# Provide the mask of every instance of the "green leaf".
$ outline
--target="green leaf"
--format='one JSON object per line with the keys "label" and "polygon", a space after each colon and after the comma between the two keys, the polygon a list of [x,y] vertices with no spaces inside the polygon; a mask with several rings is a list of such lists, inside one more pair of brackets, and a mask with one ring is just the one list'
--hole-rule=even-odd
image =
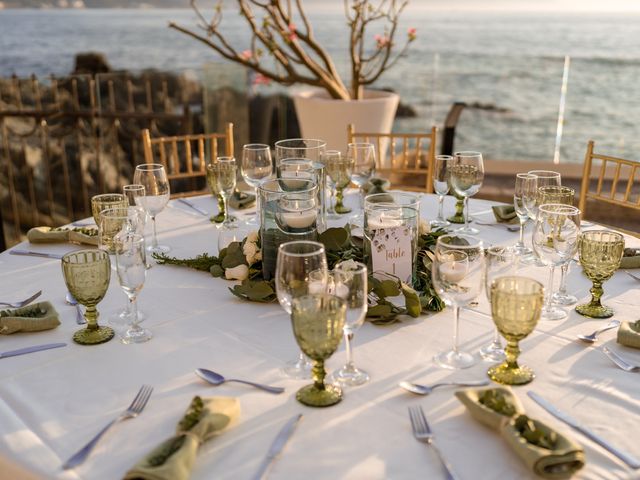
{"label": "green leaf", "polygon": [[403,282],[401,284],[402,292],[404,296],[405,300],[405,307],[409,315],[415,318],[419,316],[422,310],[422,307],[420,299],[416,291],[407,284]]}
{"label": "green leaf", "polygon": [[219,265],[214,265],[210,268],[210,272],[213,277],[219,278],[224,276],[224,269]]}
{"label": "green leaf", "polygon": [[272,295],[276,294],[270,284],[266,281],[259,281],[257,282],[250,282],[247,291],[247,295],[251,301],[261,301]]}
{"label": "green leaf", "polygon": [[232,268],[242,264],[246,264],[246,259],[241,249],[234,249],[231,244],[227,249],[227,253],[223,259],[221,264],[224,269]]}
{"label": "green leaf", "polygon": [[342,228],[329,228],[322,233],[319,237],[319,241],[325,246],[326,250],[332,252],[341,250],[347,243],[349,239],[349,233],[346,229]]}
{"label": "green leaf", "polygon": [[374,290],[380,297],[394,297],[400,295],[400,289],[397,281],[393,280],[382,280],[379,285],[378,291]]}
{"label": "green leaf", "polygon": [[367,311],[367,317],[385,317],[391,314],[392,312],[391,306],[387,304],[380,304],[373,306],[369,307]]}

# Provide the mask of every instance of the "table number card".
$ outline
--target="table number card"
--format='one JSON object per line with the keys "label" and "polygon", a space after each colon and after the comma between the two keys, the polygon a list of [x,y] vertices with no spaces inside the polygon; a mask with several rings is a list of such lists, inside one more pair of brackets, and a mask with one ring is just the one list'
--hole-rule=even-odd
{"label": "table number card", "polygon": [[411,284],[412,280],[411,228],[407,226],[391,227],[374,229],[371,241],[371,257],[373,272],[383,272],[396,276],[402,281]]}

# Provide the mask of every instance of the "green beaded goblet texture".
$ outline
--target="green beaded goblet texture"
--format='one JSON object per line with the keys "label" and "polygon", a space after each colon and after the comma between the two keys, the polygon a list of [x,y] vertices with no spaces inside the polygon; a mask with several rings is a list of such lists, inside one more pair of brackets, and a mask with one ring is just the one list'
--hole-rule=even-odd
{"label": "green beaded goblet texture", "polygon": [[100,214],[103,210],[111,208],[125,208],[129,206],[129,203],[124,194],[116,193],[113,194],[109,193],[92,196],[91,200],[92,215],[97,226],[100,226]]}
{"label": "green beaded goblet texture", "polygon": [[520,353],[518,342],[526,337],[533,331],[539,320],[544,299],[544,288],[540,282],[526,277],[507,276],[495,279],[491,285],[491,308],[493,320],[499,332],[507,341],[507,346],[505,350],[506,360],[502,363],[491,367],[487,373],[492,380],[502,384],[511,385],[522,385],[530,382],[536,377],[530,368],[518,364],[517,359]]}
{"label": "green beaded goblet texture", "polygon": [[614,315],[614,310],[601,304],[601,298],[603,294],[602,284],[611,277],[619,267],[624,251],[624,237],[617,232],[602,230],[600,231],[588,231],[581,234],[578,251],[580,262],[587,277],[591,280],[593,285],[590,290],[592,297],[590,302],[576,307],[576,311],[581,315],[592,318],[608,318]]}
{"label": "green beaded goblet texture", "polygon": [[72,337],[75,342],[84,345],[90,345],[103,343],[113,339],[114,331],[109,327],[99,326],[97,322],[99,316],[96,306],[104,297],[109,286],[111,270],[109,255],[105,250],[78,250],[64,255],[62,259],[62,269],[65,282],[68,290],[80,303],[86,307],[85,316],[87,323],[86,328],[76,331]]}
{"label": "green beaded goblet texture", "polygon": [[346,304],[344,300],[336,296],[325,294],[314,294],[294,298],[292,302],[292,321],[294,336],[303,353],[314,361],[312,372],[314,383],[301,388],[296,395],[296,399],[305,405],[315,407],[325,407],[333,405],[341,401],[342,397],[342,391],[339,386],[324,384],[326,374],[324,363],[336,350],[342,338],[346,312]]}

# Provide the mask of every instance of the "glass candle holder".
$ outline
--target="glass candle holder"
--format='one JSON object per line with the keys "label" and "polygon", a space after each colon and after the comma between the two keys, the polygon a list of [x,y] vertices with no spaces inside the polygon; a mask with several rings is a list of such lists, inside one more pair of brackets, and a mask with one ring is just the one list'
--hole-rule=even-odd
{"label": "glass candle holder", "polygon": [[278,178],[283,180],[283,187],[288,188],[290,184],[295,188],[299,187],[297,181],[301,179],[312,180],[318,185],[317,198],[320,213],[320,217],[318,221],[318,230],[323,232],[326,228],[326,174],[325,165],[320,162],[305,158],[286,158],[281,160],[276,170]]}
{"label": "glass candle holder", "polygon": [[281,160],[289,158],[303,158],[311,160],[314,162],[320,162],[322,153],[326,152],[326,144],[325,140],[315,139],[294,138],[296,139],[286,139],[275,142],[275,166],[277,167]]}

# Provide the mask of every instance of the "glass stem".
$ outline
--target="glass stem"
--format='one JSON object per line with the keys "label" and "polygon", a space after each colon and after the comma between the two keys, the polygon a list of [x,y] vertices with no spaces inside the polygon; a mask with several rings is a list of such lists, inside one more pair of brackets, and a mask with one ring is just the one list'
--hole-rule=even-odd
{"label": "glass stem", "polygon": [[351,370],[354,368],[353,357],[351,342],[353,338],[353,332],[349,330],[345,330],[344,334],[345,340],[346,355],[347,359],[346,364],[347,369]]}
{"label": "glass stem", "polygon": [[438,221],[442,222],[444,221],[443,214],[443,209],[444,195],[438,195]]}
{"label": "glass stem", "polygon": [[230,222],[229,218],[228,203],[228,196],[226,195],[222,195],[224,212],[224,219],[223,224],[227,226]]}
{"label": "glass stem", "polygon": [[139,322],[137,302],[137,296],[134,295],[129,297],[129,303],[131,315],[130,330],[135,331],[140,331]]}
{"label": "glass stem", "polygon": [[549,310],[552,308],[553,285],[553,281],[555,269],[555,266],[551,266],[549,275],[548,286],[548,290],[546,298],[546,309]]}
{"label": "glass stem", "polygon": [[493,345],[498,348],[501,348],[501,337],[499,332],[497,328],[494,329],[494,334]]}
{"label": "glass stem", "polygon": [[566,287],[567,287],[566,282],[567,273],[568,273],[569,264],[568,262],[564,264],[563,264],[561,268],[561,273],[559,290],[558,290],[561,295],[565,295],[567,294]]}
{"label": "glass stem", "polygon": [[590,302],[590,306],[594,306],[601,307],[601,297],[603,294],[602,281],[593,281],[592,287],[589,292],[592,294],[592,298]]}
{"label": "glass stem", "polygon": [[258,225],[260,222],[260,198],[258,194],[258,187],[254,187],[255,201],[256,201],[255,206],[256,204],[256,214],[255,214]]}
{"label": "glass stem", "polygon": [[152,248],[156,249],[158,246],[157,236],[156,221],[156,216],[154,215],[152,216],[151,216],[153,227],[153,229]]}
{"label": "glass stem", "polygon": [[314,382],[314,387],[319,390],[325,390],[324,377],[325,379],[326,373],[324,367],[324,360],[318,360],[314,362],[312,370],[312,374]]}
{"label": "glass stem", "polygon": [[87,322],[87,330],[92,331],[99,329],[97,321],[98,319],[98,312],[95,306],[88,306],[85,311],[84,315]]}
{"label": "glass stem", "polygon": [[517,361],[517,359],[520,353],[518,342],[513,340],[508,340],[507,345],[505,349],[506,359],[506,363],[509,369],[515,369],[519,368]]}
{"label": "glass stem", "polygon": [[360,210],[363,210],[364,208],[364,198],[365,194],[364,190],[362,186],[360,186],[359,189],[359,202]]}
{"label": "glass stem", "polygon": [[454,323],[453,346],[453,351],[457,356],[459,353],[459,345],[458,347],[459,339],[459,312],[460,308],[456,305],[453,310],[454,310]]}
{"label": "glass stem", "polygon": [[518,246],[523,247],[524,245],[524,228],[526,220],[523,222],[521,219],[520,221],[520,226],[519,237]]}
{"label": "glass stem", "polygon": [[464,226],[465,230],[469,229],[468,225],[469,221],[468,202],[469,197],[466,197],[465,195],[464,200]]}

